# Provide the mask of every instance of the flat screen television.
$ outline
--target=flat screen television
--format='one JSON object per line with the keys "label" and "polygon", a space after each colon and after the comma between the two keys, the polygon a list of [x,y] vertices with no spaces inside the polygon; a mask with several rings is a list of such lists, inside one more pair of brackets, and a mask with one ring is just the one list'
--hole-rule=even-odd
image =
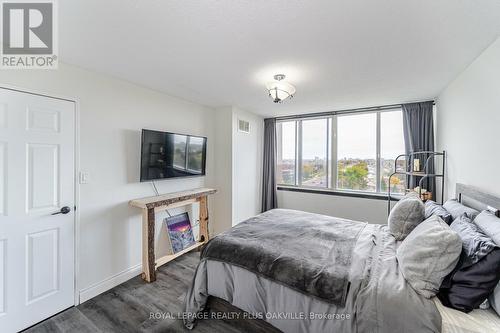
{"label": "flat screen television", "polygon": [[141,156],[141,167],[140,178],[141,182],[163,179],[180,177],[201,176],[205,176],[206,158],[206,145],[207,139],[204,137],[143,129],[142,131]]}

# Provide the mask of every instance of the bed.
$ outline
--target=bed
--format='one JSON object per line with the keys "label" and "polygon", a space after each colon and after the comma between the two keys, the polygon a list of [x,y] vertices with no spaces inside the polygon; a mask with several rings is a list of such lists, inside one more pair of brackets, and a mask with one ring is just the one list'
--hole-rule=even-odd
{"label": "bed", "polygon": [[[493,310],[475,310],[468,314],[444,307],[436,298],[428,299],[416,293],[407,283],[399,271],[395,254],[399,244],[388,232],[387,226],[357,222],[290,210],[273,210],[257,216],[214,238],[202,252],[202,257],[191,286],[186,296],[184,321],[187,328],[193,329],[202,312],[210,307],[213,313],[223,319],[228,319],[249,331],[302,332],[474,332],[498,331],[500,320]],[[457,184],[457,197],[461,202],[477,209],[483,209],[489,206],[500,207],[500,199],[481,192],[473,187]],[[248,229],[247,224],[271,227],[277,234],[265,229]],[[321,252],[308,254],[311,242],[315,242]],[[317,258],[321,253],[328,253],[314,265],[309,264],[310,258]],[[293,226],[301,223],[310,227],[305,231]],[[269,235],[269,243],[261,242],[262,235]],[[309,275],[314,278],[303,280],[295,276]],[[262,256],[261,252],[271,253],[270,257]],[[310,220],[321,221],[311,225]],[[315,233],[314,237],[308,239],[308,235]],[[260,241],[252,243],[252,237]]]}
{"label": "bed", "polygon": [[436,296],[434,300],[442,319],[442,333],[471,333],[494,332],[500,332],[500,318],[496,312],[492,309],[476,309],[469,313],[464,313],[454,309],[443,306]]}

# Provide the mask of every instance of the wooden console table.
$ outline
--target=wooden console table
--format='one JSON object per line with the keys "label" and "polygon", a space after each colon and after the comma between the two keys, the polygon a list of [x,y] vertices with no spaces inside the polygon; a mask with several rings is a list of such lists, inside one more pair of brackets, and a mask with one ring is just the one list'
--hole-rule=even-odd
{"label": "wooden console table", "polygon": [[[200,188],[191,190],[132,200],[128,203],[132,206],[142,209],[142,266],[143,270],[142,277],[146,282],[152,282],[156,280],[156,268],[184,254],[205,244],[209,240],[208,221],[209,223],[208,210],[208,195],[216,193],[216,189],[204,188]],[[155,211],[164,210],[192,204],[198,202],[200,203],[199,212],[199,238],[195,244],[177,253],[164,256],[160,258],[156,259],[155,254]]]}

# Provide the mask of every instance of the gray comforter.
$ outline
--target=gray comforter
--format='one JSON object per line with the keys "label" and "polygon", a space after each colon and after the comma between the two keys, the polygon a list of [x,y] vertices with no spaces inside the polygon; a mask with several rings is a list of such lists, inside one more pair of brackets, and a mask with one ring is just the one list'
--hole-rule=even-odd
{"label": "gray comforter", "polygon": [[201,255],[201,260],[216,260],[239,266],[269,279],[328,302],[343,306],[349,286],[348,276],[351,265],[352,253],[359,234],[367,224],[321,215],[289,210],[271,210],[241,223],[211,240],[204,249]]}
{"label": "gray comforter", "polygon": [[[347,238],[357,240],[350,252],[352,256],[335,254],[335,247],[331,249],[330,258],[352,258],[350,266],[346,261],[340,265],[348,268],[347,280],[342,279],[340,275],[333,274],[335,280],[342,285],[346,280],[349,286],[343,302],[338,302],[342,297],[333,297],[335,302],[321,295],[308,294],[296,286],[288,286],[275,278],[247,269],[237,263],[227,262],[207,256],[211,253],[207,248],[197,270],[191,287],[186,295],[185,312],[185,325],[191,329],[195,324],[194,315],[204,309],[208,296],[212,295],[224,299],[234,305],[267,321],[284,332],[441,332],[441,318],[433,301],[420,296],[408,285],[399,271],[395,255],[398,244],[390,234],[385,226],[360,223],[358,235],[354,226]],[[276,210],[257,216],[263,224],[267,218],[284,220],[288,215],[303,226],[303,235],[314,233],[314,220],[326,221],[324,216],[286,210]],[[288,226],[271,223],[275,233],[287,234]],[[281,318],[278,313],[294,314],[293,319]],[[321,247],[324,241],[319,237],[314,244]],[[340,287],[331,289],[343,293],[344,289]],[[343,220],[347,225],[351,226],[357,223]],[[326,264],[322,256],[318,267]],[[339,249],[348,249],[350,246],[340,246]],[[232,233],[236,227],[224,235]],[[308,260],[315,260],[310,255]],[[291,250],[281,249],[287,253]],[[279,246],[285,246],[285,241]],[[295,265],[302,263],[295,261]],[[310,281],[315,279],[305,278]]]}

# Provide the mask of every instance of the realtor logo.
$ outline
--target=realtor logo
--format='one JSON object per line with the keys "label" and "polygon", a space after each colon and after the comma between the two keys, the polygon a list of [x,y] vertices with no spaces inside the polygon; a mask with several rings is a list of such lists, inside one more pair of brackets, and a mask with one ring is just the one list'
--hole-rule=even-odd
{"label": "realtor logo", "polygon": [[55,2],[50,0],[40,1],[34,0],[27,2],[12,0],[4,0],[2,3],[2,53],[1,68],[22,69],[36,68],[53,69],[57,68],[57,47],[56,33],[57,29],[56,20]]}

